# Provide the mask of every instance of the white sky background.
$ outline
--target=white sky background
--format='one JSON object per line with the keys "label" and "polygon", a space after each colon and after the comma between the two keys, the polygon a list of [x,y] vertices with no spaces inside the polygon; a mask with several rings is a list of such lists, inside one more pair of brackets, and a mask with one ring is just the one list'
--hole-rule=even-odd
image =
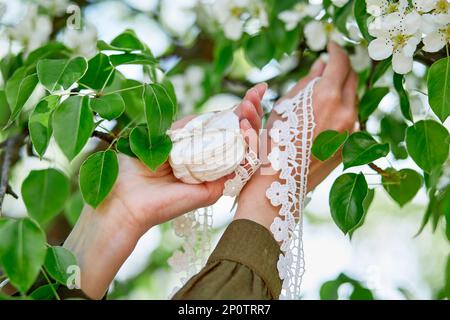
{"label": "white sky background", "polygon": [[[307,209],[312,219],[306,219],[304,229],[304,242],[306,266],[306,272],[303,278],[303,292],[305,298],[318,298],[320,285],[325,281],[333,279],[342,271],[358,279],[374,290],[376,297],[386,299],[400,299],[404,297],[395,289],[402,287],[412,292],[415,298],[431,298],[431,287],[435,289],[442,287],[444,266],[448,252],[448,245],[444,239],[440,230],[433,236],[428,226],[419,237],[413,238],[419,227],[426,202],[424,190],[412,202],[400,210],[379,186],[373,185],[376,189],[376,197],[367,217],[365,225],[355,233],[354,239],[350,242],[331,221],[328,205],[328,193],[332,183],[343,170],[339,168],[314,191],[312,200]],[[147,43],[155,55],[161,55],[170,44],[169,38],[157,24],[144,15],[131,17],[126,5],[117,1],[104,3],[89,7],[86,13],[86,20],[98,28],[99,39],[110,40],[126,28],[133,28],[140,38]],[[155,228],[145,235],[118,274],[118,280],[125,280],[139,273],[146,266],[150,254],[159,244],[161,237],[159,229]],[[192,25],[192,17],[183,12],[183,4],[193,0],[163,0],[165,23],[180,33]],[[224,197],[215,207],[215,225],[224,226],[232,219],[228,209],[232,207],[232,200]],[[20,170],[16,170],[14,189],[18,190],[21,183],[31,169],[48,165],[33,159],[26,162]],[[165,298],[172,288],[161,282],[161,292],[139,292],[132,298]],[[269,75],[273,75],[278,66],[274,63],[261,72],[256,71],[250,72],[253,81],[264,80]],[[237,98],[222,95],[207,105],[208,109],[218,106],[232,106]],[[7,199],[5,208],[17,216],[23,215],[25,208],[15,200]],[[129,4],[143,10],[153,10],[155,3],[151,0],[127,0]],[[128,76],[138,79],[143,76],[138,67],[131,66],[122,70]],[[70,170],[69,166],[61,157],[57,147],[53,146],[51,152],[58,161],[58,167]],[[386,98],[383,107],[388,109],[394,102],[393,98]],[[393,162],[395,168],[410,166],[410,162],[403,163]],[[359,167],[351,171],[369,173],[370,169]],[[369,176],[369,183],[377,184],[376,178]],[[380,167],[389,166],[387,162],[379,161]],[[0,44],[0,57],[5,46]],[[320,223],[312,222],[320,219]],[[20,10],[14,13],[20,15]]]}

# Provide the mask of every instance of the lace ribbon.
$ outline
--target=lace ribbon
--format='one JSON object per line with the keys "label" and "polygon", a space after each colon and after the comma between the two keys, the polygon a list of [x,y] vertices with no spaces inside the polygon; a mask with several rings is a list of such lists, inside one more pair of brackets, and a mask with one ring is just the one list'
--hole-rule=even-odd
{"label": "lace ribbon", "polygon": [[307,180],[313,134],[315,126],[312,103],[313,88],[318,78],[312,81],[298,94],[294,97],[283,101],[274,107],[275,112],[281,116],[283,120],[276,120],[269,134],[273,141],[277,146],[273,148],[269,155],[269,159],[274,170],[280,171],[279,177],[282,182],[274,181],[266,191],[266,195],[273,206],[281,206],[279,212],[280,216],[275,218],[270,228],[276,240],[281,242],[281,252],[277,265],[280,277],[283,281],[280,299],[300,299],[300,287],[304,270],[304,259],[302,237],[303,229],[303,214],[307,199],[306,195],[307,189]]}

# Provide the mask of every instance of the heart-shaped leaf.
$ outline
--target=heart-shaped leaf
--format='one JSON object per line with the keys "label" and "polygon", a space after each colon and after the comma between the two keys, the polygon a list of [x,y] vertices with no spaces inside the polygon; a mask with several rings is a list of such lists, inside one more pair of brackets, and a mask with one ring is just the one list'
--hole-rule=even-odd
{"label": "heart-shaped leaf", "polygon": [[93,115],[89,107],[89,97],[72,96],[60,104],[55,110],[53,118],[53,129],[55,139],[61,149],[70,161],[80,152],[87,142],[91,135],[94,128],[94,124]]}
{"label": "heart-shaped leaf", "polygon": [[8,277],[12,285],[17,288],[20,292],[25,293],[34,283],[38,275],[45,258],[46,252],[46,238],[44,233],[37,224],[30,219],[26,218],[17,220],[9,219],[0,219],[0,265]]}
{"label": "heart-shaped leaf", "polygon": [[423,179],[421,175],[415,171],[411,169],[403,169],[397,172],[396,170],[392,169],[385,169],[388,175],[382,176],[382,183],[384,188],[388,193],[394,201],[398,203],[400,207],[412,200],[422,185]]}
{"label": "heart-shaped leaf", "polygon": [[77,266],[77,262],[76,258],[73,253],[66,249],[62,247],[58,246],[54,246],[47,249],[47,253],[45,258],[44,267],[48,274],[55,280],[59,283],[66,286],[68,285],[68,281],[72,273],[68,273],[68,268],[72,266]]}
{"label": "heart-shaped leaf", "polygon": [[430,68],[428,74],[427,87],[428,85],[428,100],[431,107],[434,112],[439,118],[443,123],[450,114],[450,57],[446,57],[439,60],[434,63]]}
{"label": "heart-shaped leaf", "polygon": [[28,124],[30,135],[31,140],[36,151],[41,158],[44,155],[51,137],[52,133],[51,115],[59,101],[59,96],[48,96],[39,102],[31,114],[29,120],[29,124]]}
{"label": "heart-shaped leaf", "polygon": [[40,60],[37,65],[37,71],[40,83],[49,91],[52,92],[56,90],[67,89],[80,79],[85,73],[87,69],[87,63],[84,57],[79,57],[71,59],[49,60],[50,59]]}
{"label": "heart-shaped leaf", "polygon": [[108,120],[112,120],[117,118],[121,116],[125,109],[125,103],[121,95],[117,93],[107,94],[90,100],[90,106],[93,111],[97,113],[103,118]]}
{"label": "heart-shaped leaf", "polygon": [[357,226],[363,217],[365,212],[363,204],[365,198],[368,192],[368,186],[363,174],[346,173],[337,178],[333,184],[330,192],[329,199],[330,208],[332,217],[337,226],[346,234]]}
{"label": "heart-shaped leaf", "polygon": [[99,53],[88,61],[88,69],[84,75],[79,81],[79,84],[85,87],[95,90],[100,90],[104,88],[109,82],[113,80],[113,72],[114,70],[107,55]]}
{"label": "heart-shaped leaf", "polygon": [[159,138],[159,140],[153,140],[152,146],[150,145],[149,138],[149,133],[147,128],[141,126],[134,128],[130,135],[130,146],[133,153],[145,164],[152,170],[154,171],[167,160],[172,147],[172,142],[170,138],[166,135]]}
{"label": "heart-shaped leaf", "polygon": [[43,224],[49,221],[64,208],[64,204],[69,195],[70,187],[68,179],[64,174],[57,170],[53,169],[47,169],[45,170],[39,170],[31,171],[27,178],[24,181],[22,185],[22,196],[30,216],[40,223]]}
{"label": "heart-shaped leaf", "polygon": [[380,125],[380,137],[383,142],[389,143],[392,154],[394,155],[396,159],[406,159],[408,156],[404,143],[406,130],[407,126],[405,122],[397,119],[393,116],[387,115],[381,120]]}
{"label": "heart-shaped leaf", "polygon": [[449,152],[449,145],[448,140],[449,133],[446,128],[437,122],[432,120],[422,120],[407,128],[406,134],[406,143],[408,152],[417,165],[426,172],[429,173],[435,168],[442,165],[447,159]]}
{"label": "heart-shaped leaf", "polygon": [[119,166],[117,156],[115,152],[111,150],[103,151],[95,153],[86,159],[86,160],[82,165],[80,169],[79,183],[81,192],[86,203],[90,204],[92,207],[96,208],[107,196],[112,189],[118,175]]}
{"label": "heart-shaped leaf", "polygon": [[270,39],[266,33],[263,32],[259,34],[248,39],[245,45],[245,53],[249,61],[257,67],[261,69],[271,61],[274,56],[275,52],[275,47],[271,43]]}
{"label": "heart-shaped leaf", "polygon": [[365,132],[356,132],[351,135],[347,140],[344,145],[343,150],[343,157],[344,169],[346,169],[355,166],[367,164],[379,158],[387,155],[389,151],[389,144],[381,144],[376,141],[371,135]]}
{"label": "heart-shaped leaf", "polygon": [[332,130],[327,130],[320,133],[315,139],[312,148],[312,153],[318,160],[324,161],[332,157],[348,138],[348,132],[340,133],[336,131]]}
{"label": "heart-shaped leaf", "polygon": [[6,126],[9,126],[16,120],[35,88],[38,83],[38,78],[36,73],[28,74],[28,71],[26,67],[21,67],[16,71],[6,84],[5,89],[7,100],[11,110],[11,115],[9,120]]}

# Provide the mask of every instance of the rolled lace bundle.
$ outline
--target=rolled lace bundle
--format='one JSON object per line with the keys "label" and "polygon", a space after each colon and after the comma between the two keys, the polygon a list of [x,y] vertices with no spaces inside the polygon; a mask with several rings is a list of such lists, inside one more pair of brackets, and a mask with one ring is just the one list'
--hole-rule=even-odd
{"label": "rolled lace bundle", "polygon": [[247,147],[240,130],[238,116],[231,110],[224,110],[226,111],[211,113],[205,113],[195,118],[186,124],[184,128],[172,131],[169,134],[173,143],[173,147],[169,159],[170,164],[176,177],[186,183],[193,184],[198,184],[207,181],[214,181],[229,174],[233,173],[243,160],[246,154]]}

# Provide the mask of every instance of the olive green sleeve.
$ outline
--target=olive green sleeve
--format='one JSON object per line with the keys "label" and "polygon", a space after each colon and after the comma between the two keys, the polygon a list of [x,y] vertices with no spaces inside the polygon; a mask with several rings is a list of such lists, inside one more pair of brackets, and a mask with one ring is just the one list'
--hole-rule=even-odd
{"label": "olive green sleeve", "polygon": [[187,282],[175,295],[172,299],[253,299],[257,300],[278,299],[281,291],[281,283],[276,266],[280,252],[279,246],[268,229],[250,220],[235,220],[227,228],[204,268]]}

